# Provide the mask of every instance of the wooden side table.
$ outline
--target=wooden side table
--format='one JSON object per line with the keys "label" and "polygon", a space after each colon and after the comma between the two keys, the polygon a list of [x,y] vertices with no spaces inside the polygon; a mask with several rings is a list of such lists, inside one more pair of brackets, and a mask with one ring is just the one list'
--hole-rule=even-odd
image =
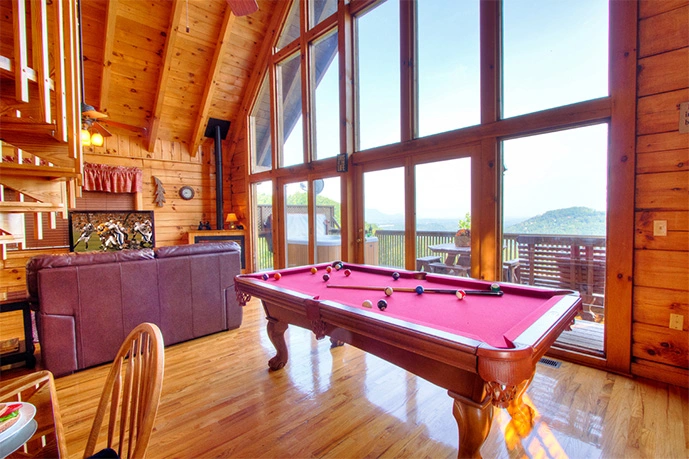
{"label": "wooden side table", "polygon": [[30,307],[27,294],[11,295],[7,299],[0,301],[0,313],[4,313],[14,311],[22,311],[24,331],[24,337],[25,347],[24,351],[20,351],[0,356],[0,366],[25,361],[27,367],[34,368],[36,361],[34,354],[35,348],[33,340],[33,332]]}

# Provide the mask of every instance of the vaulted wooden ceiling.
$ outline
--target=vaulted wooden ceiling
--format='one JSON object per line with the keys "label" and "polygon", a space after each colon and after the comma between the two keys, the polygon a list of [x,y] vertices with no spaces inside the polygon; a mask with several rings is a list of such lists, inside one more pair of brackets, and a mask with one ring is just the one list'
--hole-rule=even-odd
{"label": "vaulted wooden ceiling", "polygon": [[147,148],[152,151],[158,139],[188,143],[190,149],[199,145],[203,138],[208,117],[234,121],[237,114],[274,10],[279,2],[272,0],[258,0],[259,11],[245,16],[233,16],[226,0],[83,0],[81,7],[84,65],[84,88],[86,102],[109,116],[104,123],[112,130],[128,129],[141,135]]}

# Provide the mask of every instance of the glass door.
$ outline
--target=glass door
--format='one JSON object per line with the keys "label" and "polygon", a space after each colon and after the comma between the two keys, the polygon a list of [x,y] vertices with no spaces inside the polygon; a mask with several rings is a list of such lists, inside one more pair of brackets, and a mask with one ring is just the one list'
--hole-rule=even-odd
{"label": "glass door", "polygon": [[503,169],[503,280],[523,284],[575,290],[581,294],[583,301],[583,311],[576,319],[571,331],[564,332],[556,342],[560,347],[596,355],[604,355],[606,235],[606,207],[608,124],[600,124],[586,127],[502,141]]}

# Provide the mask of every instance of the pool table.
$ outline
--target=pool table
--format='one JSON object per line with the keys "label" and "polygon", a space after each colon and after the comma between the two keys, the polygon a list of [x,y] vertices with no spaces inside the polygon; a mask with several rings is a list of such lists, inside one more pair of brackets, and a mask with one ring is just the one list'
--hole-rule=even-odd
{"label": "pool table", "polygon": [[[570,326],[582,305],[578,292],[538,288],[512,284],[499,284],[500,293],[486,294],[491,291],[492,282],[343,262],[338,270],[335,262],[261,273],[244,274],[236,277],[235,287],[241,305],[253,296],[261,299],[266,314],[268,335],[277,352],[269,362],[270,369],[279,370],[287,363],[288,355],[284,334],[289,324],[311,329],[319,340],[328,335],[334,344],[347,343],[379,357],[446,389],[453,400],[453,413],[459,428],[459,457],[480,457],[480,449],[490,430],[494,406],[507,408],[512,417],[533,423],[531,409],[523,403],[522,396],[534,375],[537,362],[562,332]],[[455,293],[458,289],[470,293],[461,299]],[[381,310],[377,305],[382,298],[388,306]],[[424,293],[415,293],[416,287],[423,287]]]}

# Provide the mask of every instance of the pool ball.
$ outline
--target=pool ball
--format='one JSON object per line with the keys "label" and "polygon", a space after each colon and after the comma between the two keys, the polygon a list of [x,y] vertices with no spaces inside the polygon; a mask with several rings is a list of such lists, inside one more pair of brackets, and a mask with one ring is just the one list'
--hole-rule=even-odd
{"label": "pool ball", "polygon": [[384,290],[385,295],[387,296],[391,296],[393,293],[393,289],[390,287],[385,287]]}
{"label": "pool ball", "polygon": [[382,299],[377,302],[377,307],[382,311],[383,311],[387,308],[388,304],[386,300]]}
{"label": "pool ball", "polygon": [[317,272],[317,268],[313,267],[310,270],[311,274],[316,274]]}
{"label": "pool ball", "polygon": [[265,272],[262,276],[263,280],[268,280],[269,277],[267,273],[266,275]]}
{"label": "pool ball", "polygon": [[330,279],[330,275],[326,273],[326,274],[323,275],[323,279],[324,281],[328,281]]}
{"label": "pool ball", "polygon": [[369,300],[364,300],[362,304],[362,306],[368,308],[372,308],[372,302]]}
{"label": "pool ball", "polygon": [[415,288],[415,292],[420,295],[424,293],[424,289],[422,285],[421,287],[420,285]]}
{"label": "pool ball", "polygon": [[326,271],[327,273],[331,273],[332,272],[332,268],[333,267],[330,266],[326,267]]}
{"label": "pool ball", "polygon": [[280,280],[281,278],[281,274],[278,272],[276,272],[273,277],[274,277],[275,280]]}
{"label": "pool ball", "polygon": [[335,269],[337,270],[341,270],[343,266],[343,264],[342,263],[338,263],[335,265]]}
{"label": "pool ball", "polygon": [[344,271],[344,275],[347,277],[351,275],[351,270],[349,269],[345,269]]}
{"label": "pool ball", "polygon": [[464,290],[458,289],[455,293],[457,297],[459,300],[463,300],[465,298],[466,294]]}
{"label": "pool ball", "polygon": [[491,284],[490,288],[492,292],[497,292],[501,291],[501,288],[499,284],[495,283],[492,283],[494,284]]}
{"label": "pool ball", "polygon": [[400,274],[397,272],[393,272],[392,275],[393,280],[395,280],[395,281],[399,279],[400,278]]}

